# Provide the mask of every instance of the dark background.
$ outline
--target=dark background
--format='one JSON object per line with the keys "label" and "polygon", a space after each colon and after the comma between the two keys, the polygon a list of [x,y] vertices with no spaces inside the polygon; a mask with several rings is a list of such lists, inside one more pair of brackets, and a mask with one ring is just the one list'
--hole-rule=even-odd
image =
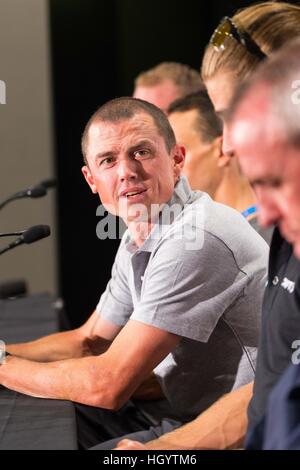
{"label": "dark background", "polygon": [[175,61],[185,63],[199,70],[204,48],[220,19],[225,15],[232,15],[238,8],[251,5],[253,1],[216,1],[202,2],[198,0],[154,0],[150,2],[143,0],[49,0],[53,80],[54,121],[58,191],[57,195],[58,219],[60,293],[64,300],[70,327],[75,327],[82,323],[93,310],[109,279],[113,260],[120,240],[98,240],[96,236],[96,225],[100,219],[95,215],[99,201],[90,191],[81,174],[82,158],[80,148],[80,138],[86,122],[99,105],[116,96],[132,95],[134,76],[162,61]]}

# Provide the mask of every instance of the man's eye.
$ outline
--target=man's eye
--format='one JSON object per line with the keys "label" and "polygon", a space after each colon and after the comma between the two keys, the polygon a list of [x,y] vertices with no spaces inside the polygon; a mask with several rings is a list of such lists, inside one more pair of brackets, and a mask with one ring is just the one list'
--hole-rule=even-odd
{"label": "man's eye", "polygon": [[279,178],[275,178],[266,181],[266,186],[270,189],[276,189],[281,187],[282,185],[282,180]]}
{"label": "man's eye", "polygon": [[112,157],[107,157],[103,159],[100,162],[100,166],[105,166],[103,167],[111,166],[114,162],[114,158]]}
{"label": "man's eye", "polygon": [[134,152],[134,156],[138,158],[141,158],[149,156],[150,152],[148,150],[142,149],[144,150],[139,150]]}
{"label": "man's eye", "polygon": [[272,187],[275,188],[280,188],[282,185],[282,181],[279,177],[278,179],[274,179],[272,182]]}
{"label": "man's eye", "polygon": [[252,183],[254,190],[258,190],[261,188],[265,189],[270,190],[281,188],[283,182],[282,181],[280,178],[276,178],[272,179],[260,179]]}

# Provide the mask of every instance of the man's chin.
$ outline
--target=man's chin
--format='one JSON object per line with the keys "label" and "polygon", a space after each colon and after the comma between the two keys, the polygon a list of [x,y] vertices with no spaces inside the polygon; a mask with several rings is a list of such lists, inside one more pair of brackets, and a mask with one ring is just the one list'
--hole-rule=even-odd
{"label": "man's chin", "polygon": [[154,204],[150,206],[141,204],[133,204],[126,207],[119,211],[119,215],[124,221],[128,226],[128,223],[156,223],[160,212],[160,205]]}
{"label": "man's chin", "polygon": [[142,208],[138,207],[140,208],[130,208],[126,213],[124,212],[121,216],[126,223],[134,222],[138,223],[139,222],[147,222],[150,218],[150,216],[146,208]]}

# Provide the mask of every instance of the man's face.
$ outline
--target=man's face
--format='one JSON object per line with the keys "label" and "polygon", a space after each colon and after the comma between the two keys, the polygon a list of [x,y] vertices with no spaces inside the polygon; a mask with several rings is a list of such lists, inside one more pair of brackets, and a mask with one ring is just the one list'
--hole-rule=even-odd
{"label": "man's face", "polygon": [[172,102],[180,96],[180,91],[176,85],[172,81],[168,79],[163,81],[157,85],[149,86],[138,86],[134,91],[133,97],[141,99],[151,103],[155,105],[159,108],[166,113],[169,106]]}
{"label": "man's face", "polygon": [[236,79],[232,73],[223,71],[225,72],[220,71],[214,76],[208,80],[207,80],[205,84],[210,98],[213,104],[215,111],[221,119],[223,123],[223,151],[224,155],[233,156],[235,155],[231,140],[226,118],[226,114],[237,85]]}
{"label": "man's face", "polygon": [[280,127],[276,118],[269,113],[264,93],[251,98],[251,103],[245,103],[237,113],[231,127],[232,141],[238,155],[241,167],[255,190],[259,203],[260,208],[259,217],[261,225],[268,226],[277,223],[284,238],[293,243],[295,253],[300,259],[300,150],[288,145],[284,138],[284,132]]}
{"label": "man's face", "polygon": [[179,177],[184,160],[182,149],[176,145],[169,154],[163,138],[159,133],[151,116],[141,112],[132,118],[115,123],[105,122],[96,122],[91,125],[88,136],[87,156],[88,166],[84,166],[82,171],[93,193],[98,193],[102,203],[108,211],[123,218],[126,224],[137,217],[135,207],[144,207],[144,214],[151,215],[151,206],[166,203],[172,196],[175,184]]}
{"label": "man's face", "polygon": [[193,190],[197,189],[208,192],[212,197],[221,181],[221,173],[218,164],[220,153],[221,140],[219,137],[218,141],[206,142],[202,136],[200,131],[197,127],[198,112],[196,109],[187,111],[170,113],[169,120],[174,131],[178,143],[183,144],[186,149],[186,157],[183,172],[187,177]]}

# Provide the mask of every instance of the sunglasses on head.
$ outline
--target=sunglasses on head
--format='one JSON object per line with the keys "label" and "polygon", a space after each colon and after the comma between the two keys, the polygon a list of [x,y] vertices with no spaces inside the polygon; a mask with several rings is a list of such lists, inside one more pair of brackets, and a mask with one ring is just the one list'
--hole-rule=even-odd
{"label": "sunglasses on head", "polygon": [[267,56],[260,48],[257,44],[246,31],[239,29],[234,23],[231,18],[226,16],[221,21],[219,25],[214,32],[210,40],[210,42],[213,46],[216,51],[221,52],[225,50],[228,39],[233,38],[239,43],[243,45],[246,49],[249,52],[257,57],[261,60],[265,59]]}

